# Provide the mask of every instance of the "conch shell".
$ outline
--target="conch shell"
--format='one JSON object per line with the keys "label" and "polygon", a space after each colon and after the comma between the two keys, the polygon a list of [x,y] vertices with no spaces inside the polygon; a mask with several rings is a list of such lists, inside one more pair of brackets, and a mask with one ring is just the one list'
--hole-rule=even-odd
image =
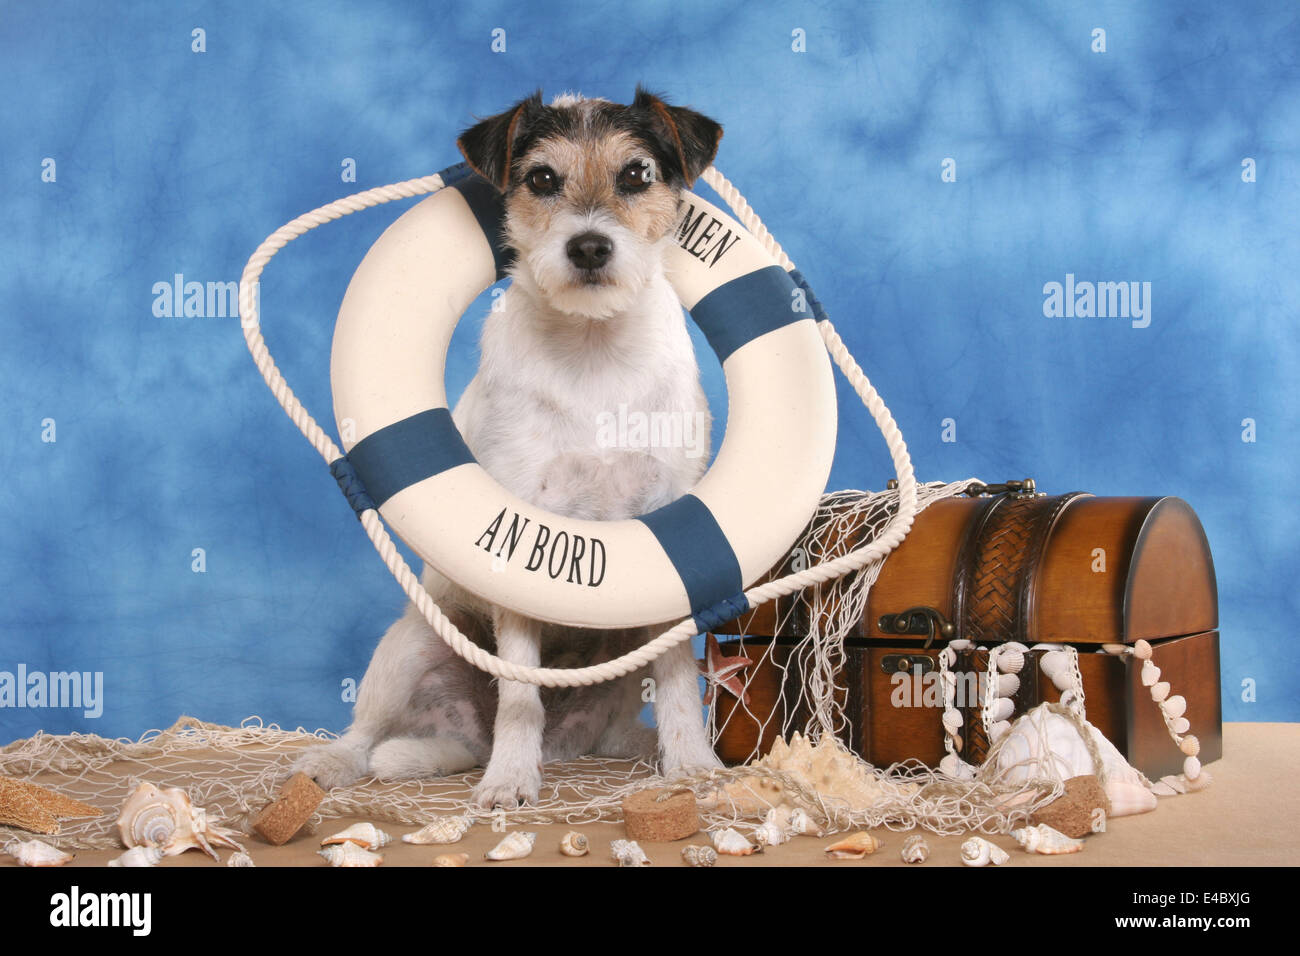
{"label": "conch shell", "polygon": [[460,841],[473,825],[473,819],[467,816],[444,816],[436,819],[419,830],[412,833],[405,834],[402,839],[406,843],[423,845],[436,844],[452,844]]}
{"label": "conch shell", "polygon": [[750,843],[743,835],[733,828],[727,827],[713,833],[712,838],[713,846],[719,854],[741,856],[750,855],[760,850],[762,846],[756,846]]}
{"label": "conch shell", "polygon": [[226,867],[247,868],[255,868],[256,865],[249,854],[241,850],[234,853],[227,859]]}
{"label": "conch shell", "polygon": [[1048,855],[1067,854],[1081,851],[1085,845],[1082,840],[1072,838],[1045,824],[1013,830],[1010,835],[1027,851]]}
{"label": "conch shell", "polygon": [[431,865],[435,867],[462,867],[467,865],[469,860],[469,854],[463,853],[444,854],[440,854],[434,857]]}
{"label": "conch shell", "polygon": [[650,861],[642,849],[636,841],[628,840],[613,840],[611,844],[611,857],[622,867],[641,866],[650,865]]}
{"label": "conch shell", "polygon": [[219,858],[209,842],[239,850],[244,850],[225,830],[207,824],[206,811],[193,805],[185,791],[178,788],[161,789],[150,783],[143,781],[125,802],[117,822],[123,845],[128,849],[140,846],[158,847],[168,857],[196,847],[219,862]]}
{"label": "conch shell", "polygon": [[383,857],[379,854],[371,851],[353,842],[346,841],[341,843],[329,845],[317,852],[332,867],[377,867],[383,863]]}
{"label": "conch shell", "polygon": [[919,834],[913,834],[905,839],[901,853],[901,859],[905,862],[911,864],[924,863],[928,858],[930,851],[928,844],[924,837]]}
{"label": "conch shell", "polygon": [[67,853],[38,840],[22,841],[14,839],[5,844],[4,851],[13,857],[19,865],[31,867],[44,867],[61,866],[73,860],[75,855]]}
{"label": "conch shell", "polygon": [[502,861],[524,858],[531,854],[537,837],[536,832],[516,831],[506,836],[498,845],[484,855],[487,860]]}
{"label": "conch shell", "polygon": [[825,848],[825,852],[833,859],[861,859],[879,849],[882,843],[870,833],[866,831],[859,831]]}
{"label": "conch shell", "polygon": [[980,837],[973,837],[962,843],[960,852],[963,864],[974,867],[986,866],[990,863],[994,865],[1002,865],[1010,859],[1010,855],[1003,849]]}
{"label": "conch shell", "polygon": [[770,819],[753,829],[752,836],[755,842],[761,847],[780,845],[789,841],[790,835],[777,823]]}
{"label": "conch shell", "polygon": [[369,850],[376,850],[391,843],[391,836],[371,823],[364,822],[351,825],[345,829],[322,840],[320,846],[326,846],[350,842]]}

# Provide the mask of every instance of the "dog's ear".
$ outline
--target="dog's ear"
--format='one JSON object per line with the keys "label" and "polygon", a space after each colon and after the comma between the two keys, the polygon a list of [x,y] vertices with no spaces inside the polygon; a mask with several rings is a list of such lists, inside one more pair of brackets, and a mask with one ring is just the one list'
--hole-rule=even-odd
{"label": "dog's ear", "polygon": [[537,115],[543,108],[540,88],[532,95],[501,114],[482,120],[462,133],[456,143],[470,166],[485,179],[504,192],[509,184],[511,165],[515,157],[515,148],[527,130],[529,120]]}
{"label": "dog's ear", "polygon": [[688,108],[669,105],[660,97],[638,84],[632,107],[646,111],[653,131],[662,141],[668,155],[674,159],[685,185],[689,187],[713,161],[723,132],[721,125],[706,116]]}

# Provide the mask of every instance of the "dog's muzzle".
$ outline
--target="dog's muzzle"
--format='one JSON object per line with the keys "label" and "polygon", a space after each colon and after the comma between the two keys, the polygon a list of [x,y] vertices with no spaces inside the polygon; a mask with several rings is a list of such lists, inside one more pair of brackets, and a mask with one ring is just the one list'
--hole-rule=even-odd
{"label": "dog's muzzle", "polygon": [[613,244],[611,239],[603,234],[589,231],[575,236],[569,240],[566,246],[566,253],[573,264],[578,268],[584,270],[597,270],[604,267],[613,254]]}

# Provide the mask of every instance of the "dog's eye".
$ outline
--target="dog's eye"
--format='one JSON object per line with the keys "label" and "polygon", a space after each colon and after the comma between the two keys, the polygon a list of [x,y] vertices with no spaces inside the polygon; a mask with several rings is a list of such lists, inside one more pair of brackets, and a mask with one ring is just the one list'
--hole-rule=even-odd
{"label": "dog's eye", "polygon": [[552,168],[541,166],[532,170],[526,175],[525,180],[530,189],[537,195],[551,195],[559,190],[559,180]]}
{"label": "dog's eye", "polygon": [[643,190],[654,181],[653,167],[644,161],[635,161],[625,166],[618,176],[618,185],[623,192],[635,192]]}

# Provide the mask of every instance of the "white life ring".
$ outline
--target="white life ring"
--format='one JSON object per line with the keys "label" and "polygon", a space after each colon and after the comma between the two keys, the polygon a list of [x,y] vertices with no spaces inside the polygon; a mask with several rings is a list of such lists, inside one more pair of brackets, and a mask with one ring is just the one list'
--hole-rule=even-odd
{"label": "white life ring", "polygon": [[451,420],[444,385],[445,358],[453,330],[469,304],[505,272],[512,252],[501,244],[502,196],[462,163],[439,174],[447,186],[400,217],[375,243],[357,269],[342,303],[333,338],[331,373],[335,412],[346,455],[330,467],[358,514],[372,506],[414,551],[445,576],[485,599],[533,618],[582,627],[630,627],[694,617],[700,630],[710,629],[750,609],[742,591],[781,559],[812,515],[827,482],[835,446],[837,410],[831,364],[816,322],[825,316],[798,271],[786,272],[738,222],[694,193],[686,193],[668,271],[679,297],[720,357],[729,393],[726,436],[712,465],[693,491],[664,508],[635,519],[601,522],[567,518],[533,506],[508,492],[477,464]]}

